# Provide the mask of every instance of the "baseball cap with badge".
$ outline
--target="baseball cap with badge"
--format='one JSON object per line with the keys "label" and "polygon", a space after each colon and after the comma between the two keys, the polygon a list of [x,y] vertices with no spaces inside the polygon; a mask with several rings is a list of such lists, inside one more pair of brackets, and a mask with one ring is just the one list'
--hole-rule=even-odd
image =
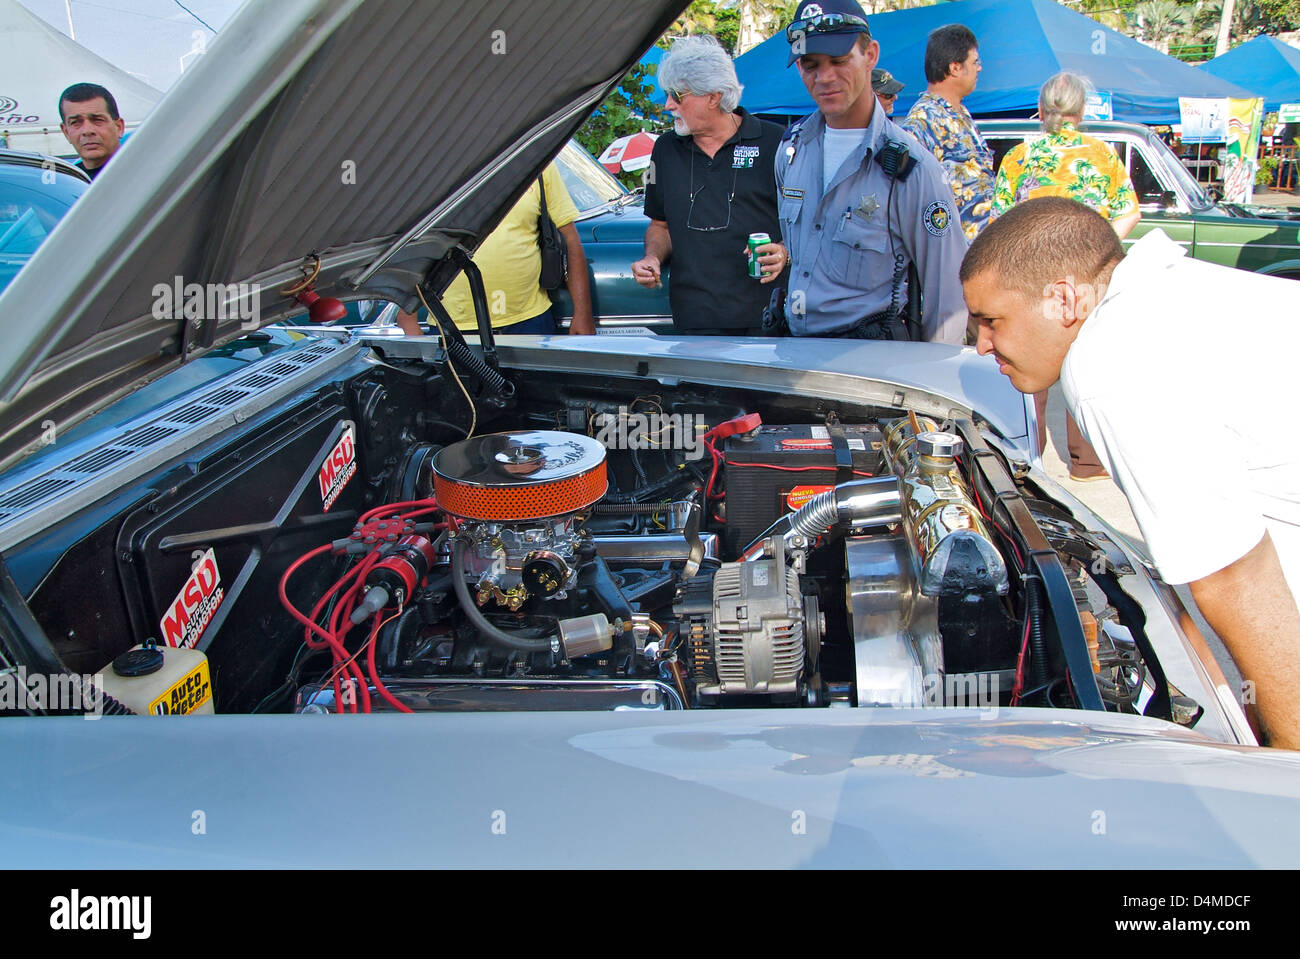
{"label": "baseball cap with badge", "polygon": [[871,35],[865,12],[856,0],[806,0],[798,6],[793,20],[785,32],[791,48],[787,66],[792,65],[804,54],[824,54],[837,57],[847,54],[856,42],[859,34]]}
{"label": "baseball cap with badge", "polygon": [[888,70],[877,68],[872,70],[872,81],[873,91],[879,95],[889,97],[894,96],[902,90],[905,85],[896,79]]}

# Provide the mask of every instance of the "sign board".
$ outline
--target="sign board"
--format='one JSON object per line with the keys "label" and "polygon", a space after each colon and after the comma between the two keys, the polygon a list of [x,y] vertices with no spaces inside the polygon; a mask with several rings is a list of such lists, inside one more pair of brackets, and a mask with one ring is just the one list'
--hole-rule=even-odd
{"label": "sign board", "polygon": [[1264,102],[1262,98],[1230,99],[1230,116],[1224,173],[1224,198],[1227,202],[1248,203],[1253,199],[1254,176],[1258,167],[1257,158]]}
{"label": "sign board", "polygon": [[1280,105],[1279,112],[1279,122],[1286,123],[1300,122],[1300,103],[1285,103]]}
{"label": "sign board", "polygon": [[1187,98],[1179,97],[1182,132],[1181,140],[1184,144],[1205,143],[1225,143],[1228,139],[1230,110],[1228,98]]}
{"label": "sign board", "polygon": [[1109,121],[1113,119],[1112,94],[1108,92],[1089,92],[1086,99],[1085,108],[1083,116],[1083,120],[1094,120]]}

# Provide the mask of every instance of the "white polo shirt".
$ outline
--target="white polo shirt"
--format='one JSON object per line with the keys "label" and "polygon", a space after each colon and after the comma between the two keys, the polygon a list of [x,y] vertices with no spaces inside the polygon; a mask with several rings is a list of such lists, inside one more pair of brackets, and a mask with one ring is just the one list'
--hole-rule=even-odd
{"label": "white polo shirt", "polygon": [[1300,282],[1264,276],[1194,260],[1158,229],[1135,243],[1116,270],[1102,300],[1085,321],[1065,360],[1061,378],[1068,407],[1126,497],[1163,579],[1175,584],[1197,580],[1224,568],[1253,548],[1267,531],[1271,534],[1292,591],[1300,602],[1300,431],[1294,419],[1300,386]]}

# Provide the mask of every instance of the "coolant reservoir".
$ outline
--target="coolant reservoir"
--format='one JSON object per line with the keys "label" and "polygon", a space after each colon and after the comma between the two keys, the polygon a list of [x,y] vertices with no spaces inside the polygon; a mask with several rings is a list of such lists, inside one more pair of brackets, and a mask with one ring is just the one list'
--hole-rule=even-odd
{"label": "coolant reservoir", "polygon": [[209,667],[206,655],[198,650],[141,644],[118,656],[102,673],[101,689],[138,714],[159,715],[214,714],[214,707]]}

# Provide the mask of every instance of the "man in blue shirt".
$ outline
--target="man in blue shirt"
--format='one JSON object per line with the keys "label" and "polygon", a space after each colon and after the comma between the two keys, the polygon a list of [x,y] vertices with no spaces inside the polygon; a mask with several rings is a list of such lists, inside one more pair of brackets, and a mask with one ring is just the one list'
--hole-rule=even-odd
{"label": "man in blue shirt", "polygon": [[[963,344],[968,320],[957,272],[967,247],[954,200],[938,161],[878,108],[870,77],[880,58],[880,44],[871,38],[864,11],[854,0],[823,0],[801,3],[786,34],[791,45],[790,64],[796,64],[818,110],[790,129],[782,142],[775,169],[783,243],[789,259],[785,313],[791,335],[924,340]],[[922,295],[919,327],[906,324],[908,299]],[[920,290],[910,288],[908,264],[914,265]]]}
{"label": "man in blue shirt", "polygon": [[120,146],[125,126],[113,96],[105,87],[91,83],[77,83],[65,89],[60,97],[59,105],[62,133],[80,157],[75,165],[83,169],[93,181]]}

